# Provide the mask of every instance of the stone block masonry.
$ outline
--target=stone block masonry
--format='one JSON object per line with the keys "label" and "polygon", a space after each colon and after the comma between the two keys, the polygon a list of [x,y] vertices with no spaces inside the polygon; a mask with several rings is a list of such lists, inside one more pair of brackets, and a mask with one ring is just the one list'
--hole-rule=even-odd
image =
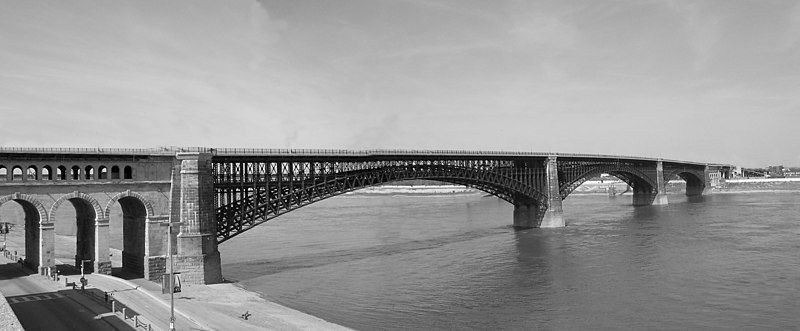
{"label": "stone block masonry", "polygon": [[203,284],[220,283],[222,279],[220,257],[217,249],[216,230],[217,226],[214,205],[214,191],[213,178],[211,170],[211,154],[205,153],[177,153],[177,159],[181,161],[180,178],[180,218],[181,222],[177,248],[176,271],[181,272],[183,280],[188,283]]}
{"label": "stone block masonry", "polygon": [[167,260],[166,256],[156,256],[154,257],[148,257],[144,272],[145,276],[148,279],[153,281],[160,282],[162,277],[167,271]]}

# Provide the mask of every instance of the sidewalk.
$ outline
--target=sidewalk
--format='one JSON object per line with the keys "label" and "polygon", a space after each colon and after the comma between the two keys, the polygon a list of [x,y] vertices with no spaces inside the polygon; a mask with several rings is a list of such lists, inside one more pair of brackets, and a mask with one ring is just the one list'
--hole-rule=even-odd
{"label": "sidewalk", "polygon": [[[343,327],[303,313],[265,300],[255,293],[247,291],[232,284],[216,284],[214,285],[184,285],[181,292],[175,294],[175,328],[179,330],[349,330]],[[153,326],[167,331],[170,312],[170,294],[162,294],[160,285],[144,279],[129,281],[110,276],[98,274],[87,275],[89,287],[112,293],[114,298],[134,310],[152,323]],[[246,321],[241,315],[246,312],[251,314]],[[79,277],[72,276],[77,281]]]}

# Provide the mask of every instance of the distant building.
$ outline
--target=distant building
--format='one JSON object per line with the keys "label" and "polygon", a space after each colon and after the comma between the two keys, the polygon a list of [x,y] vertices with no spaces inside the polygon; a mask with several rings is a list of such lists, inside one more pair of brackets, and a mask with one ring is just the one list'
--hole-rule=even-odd
{"label": "distant building", "polygon": [[788,167],[790,168],[785,168],[783,169],[783,173],[785,177],[800,177],[800,167]]}
{"label": "distant building", "polygon": [[768,169],[756,168],[741,168],[741,176],[746,178],[755,177],[767,177],[768,173]]}
{"label": "distant building", "polygon": [[781,164],[777,166],[769,166],[768,169],[768,176],[772,178],[783,178],[785,177],[784,172],[784,168]]}

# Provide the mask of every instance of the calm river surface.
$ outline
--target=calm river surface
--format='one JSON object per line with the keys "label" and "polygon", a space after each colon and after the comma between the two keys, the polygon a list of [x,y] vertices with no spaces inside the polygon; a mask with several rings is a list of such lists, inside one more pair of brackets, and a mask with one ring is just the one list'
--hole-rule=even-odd
{"label": "calm river surface", "polygon": [[511,227],[513,206],[496,198],[473,195],[420,197],[398,196],[345,196],[329,199],[276,218],[221,245],[224,275],[270,300],[342,325],[357,329],[699,329],[795,329],[800,327],[800,193],[713,194],[693,203],[679,195],[669,195],[670,205],[633,208],[629,197],[573,196],[564,201],[567,228],[514,231]]}

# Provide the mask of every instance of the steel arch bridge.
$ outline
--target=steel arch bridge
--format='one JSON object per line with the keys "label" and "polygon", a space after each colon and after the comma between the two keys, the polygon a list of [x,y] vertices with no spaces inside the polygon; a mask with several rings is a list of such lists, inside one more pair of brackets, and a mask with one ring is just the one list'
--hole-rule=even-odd
{"label": "steel arch bridge", "polygon": [[[21,206],[24,217],[15,219],[21,233],[24,229],[26,263],[44,272],[56,267],[55,224],[67,222],[81,229],[76,236],[76,264],[89,259],[95,272],[110,273],[113,265],[109,257],[111,228],[123,231],[122,267],[152,280],[160,280],[166,267],[167,255],[172,253],[186,283],[216,283],[222,281],[221,260],[218,245],[278,216],[319,201],[361,188],[409,179],[428,179],[469,186],[499,197],[513,205],[513,225],[518,228],[564,226],[562,203],[579,185],[602,174],[612,174],[633,188],[632,205],[666,204],[665,183],[679,177],[686,180],[686,195],[701,195],[720,177],[728,177],[732,166],[640,157],[583,154],[434,150],[378,150],[360,151],[338,150],[230,149],[165,147],[150,149],[59,148],[32,148],[0,147],[0,204],[13,203]],[[56,210],[70,204],[75,211],[74,219],[57,215]],[[111,215],[111,206],[118,206],[123,214]]]}
{"label": "steel arch bridge", "polygon": [[710,171],[730,171],[725,166],[647,158],[593,155],[498,152],[436,151],[336,151],[302,150],[213,150],[210,163],[215,196],[216,238],[221,243],[273,218],[318,201],[363,188],[402,180],[427,179],[463,185],[481,190],[513,204],[515,209],[514,225],[521,228],[551,226],[563,226],[561,202],[581,184],[604,173],[612,174],[633,187],[633,205],[667,204],[664,184],[678,175],[687,182],[687,195],[701,195],[708,186]]}

